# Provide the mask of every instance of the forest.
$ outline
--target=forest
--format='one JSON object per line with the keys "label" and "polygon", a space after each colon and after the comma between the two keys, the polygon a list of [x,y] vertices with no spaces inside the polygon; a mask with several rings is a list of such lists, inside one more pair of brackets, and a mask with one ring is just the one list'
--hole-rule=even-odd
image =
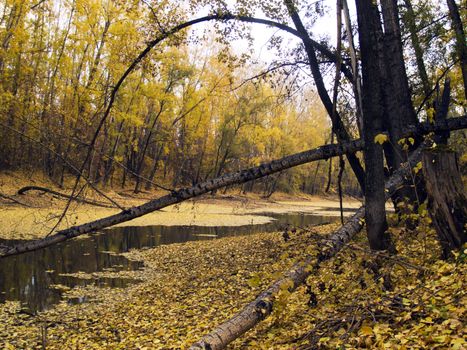
{"label": "forest", "polygon": [[361,349],[466,349],[467,175],[467,45],[465,31],[467,4],[462,0],[320,0],[316,1],[172,0],[0,0],[0,280],[0,346],[7,349]]}

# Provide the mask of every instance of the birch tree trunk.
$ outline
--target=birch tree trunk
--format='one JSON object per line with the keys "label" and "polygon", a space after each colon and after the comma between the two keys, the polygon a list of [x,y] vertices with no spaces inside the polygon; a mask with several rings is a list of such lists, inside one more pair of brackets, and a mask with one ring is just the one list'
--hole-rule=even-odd
{"label": "birch tree trunk", "polygon": [[128,221],[171,205],[176,204],[226,186],[243,183],[270,175],[286,169],[317,160],[325,159],[343,154],[353,153],[363,148],[363,141],[357,140],[338,145],[328,145],[282,158],[262,165],[226,175],[200,183],[193,187],[181,189],[159,198],[150,201],[141,205],[133,207],[116,214],[84,224],[59,231],[56,233],[45,238],[26,242],[13,247],[0,247],[0,258],[35,250],[49,246],[84,234],[89,233],[124,222]]}

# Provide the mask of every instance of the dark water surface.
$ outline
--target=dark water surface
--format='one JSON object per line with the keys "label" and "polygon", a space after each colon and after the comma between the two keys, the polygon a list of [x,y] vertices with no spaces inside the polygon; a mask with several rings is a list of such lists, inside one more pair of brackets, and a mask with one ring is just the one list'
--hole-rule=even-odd
{"label": "dark water surface", "polygon": [[[126,278],[98,278],[86,279],[60,275],[71,273],[82,272],[89,273],[105,271],[112,271],[135,270],[143,268],[143,263],[129,260],[122,256],[113,254],[146,247],[154,247],[159,245],[240,235],[281,230],[288,224],[295,227],[302,227],[336,221],[338,217],[322,216],[300,213],[289,213],[285,214],[263,214],[276,218],[273,222],[266,224],[233,227],[225,226],[206,227],[202,226],[169,226],[119,227],[105,230],[105,233],[99,233],[65,242],[57,245],[17,256],[8,257],[0,260],[0,303],[9,300],[17,300],[21,301],[25,309],[33,313],[38,311],[45,310],[62,299],[62,290],[53,286],[62,285],[71,288],[77,286],[95,285],[105,287],[124,287],[137,281]],[[0,239],[0,244],[12,245],[21,241]],[[78,298],[67,300],[71,303],[83,302],[87,300]]]}

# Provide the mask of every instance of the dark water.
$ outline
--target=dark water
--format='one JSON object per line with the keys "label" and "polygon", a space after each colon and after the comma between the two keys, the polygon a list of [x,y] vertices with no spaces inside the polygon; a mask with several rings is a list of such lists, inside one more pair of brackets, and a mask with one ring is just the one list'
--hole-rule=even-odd
{"label": "dark water", "polygon": [[[131,261],[121,256],[109,252],[120,253],[135,249],[146,247],[154,247],[159,245],[217,238],[223,237],[281,230],[288,224],[295,227],[301,227],[332,222],[338,218],[298,213],[286,214],[264,214],[276,218],[272,223],[257,225],[248,225],[236,227],[220,226],[213,227],[193,226],[157,226],[135,227],[120,227],[107,230],[103,233],[94,234],[81,239],[76,239],[47,248],[17,256],[9,257],[0,260],[0,302],[7,300],[17,300],[21,301],[25,309],[33,313],[50,307],[62,299],[62,291],[52,286],[58,284],[70,287],[91,285],[110,287],[124,287],[137,281],[121,278],[105,278],[83,279],[74,277],[62,276],[63,273],[135,270],[143,267],[143,263]],[[21,241],[5,240],[0,240],[0,244],[12,245]],[[67,301],[71,303],[85,302],[79,298]]]}

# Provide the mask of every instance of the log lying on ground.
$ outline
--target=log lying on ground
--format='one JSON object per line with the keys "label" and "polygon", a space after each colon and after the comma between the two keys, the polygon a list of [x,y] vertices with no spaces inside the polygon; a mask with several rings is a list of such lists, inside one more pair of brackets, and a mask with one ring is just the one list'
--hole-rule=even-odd
{"label": "log lying on ground", "polygon": [[[27,242],[11,247],[0,247],[0,258],[23,253],[43,248],[84,234],[91,233],[121,223],[125,222],[166,207],[230,185],[240,184],[263,177],[300,165],[319,160],[360,151],[363,147],[363,140],[357,140],[339,144],[327,145],[292,155],[255,167],[237,172],[224,175],[198,184],[190,188],[181,189],[138,206],[133,207],[110,216],[77,226],[72,227],[59,231],[53,235],[40,239]],[[467,128],[467,116],[449,119],[440,127],[452,130]],[[421,128],[422,132],[429,132],[437,130],[437,125],[423,124]],[[421,130],[417,129],[408,131],[406,137]]]}
{"label": "log lying on ground", "polygon": [[[364,224],[365,209],[363,205],[343,226],[324,240],[324,243],[318,246],[319,251],[318,256],[308,256],[305,261],[295,264],[290,270],[286,272],[283,278],[275,282],[266,290],[260,294],[257,298],[229,320],[219,326],[213,331],[191,346],[189,350],[216,350],[225,348],[228,344],[252,328],[267,316],[272,313],[273,309],[274,297],[281,289],[286,288],[291,292],[304,283],[307,277],[319,266],[321,262],[328,260],[335,256],[342,248],[347,243],[361,230]],[[386,200],[410,177],[413,166],[420,160],[423,149],[427,147],[430,142],[426,140],[418,149],[413,152],[409,159],[386,183]]]}
{"label": "log lying on ground", "polygon": [[16,194],[22,195],[30,191],[37,191],[42,192],[49,193],[56,196],[68,199],[81,203],[89,204],[95,206],[107,208],[115,208],[115,206],[111,206],[104,203],[87,199],[80,197],[72,196],[58,192],[59,191],[52,190],[44,187],[36,186],[25,186],[18,190]]}

